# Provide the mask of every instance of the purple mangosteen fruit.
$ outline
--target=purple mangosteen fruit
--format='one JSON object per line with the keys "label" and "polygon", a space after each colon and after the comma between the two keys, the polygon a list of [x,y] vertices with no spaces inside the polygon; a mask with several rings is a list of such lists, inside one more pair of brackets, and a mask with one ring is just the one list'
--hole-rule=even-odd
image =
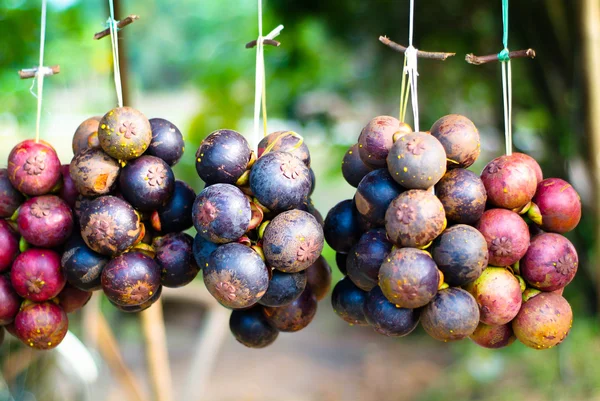
{"label": "purple mangosteen fruit", "polygon": [[155,260],[161,268],[161,284],[166,287],[177,288],[189,284],[197,275],[200,269],[195,260],[193,250],[193,238],[189,235],[182,232],[168,234],[162,237],[155,238],[153,245],[156,251],[156,255]]}
{"label": "purple mangosteen fruit", "polygon": [[534,205],[528,213],[532,220],[540,225],[543,230],[558,233],[565,233],[575,229],[581,218],[581,201],[579,195],[569,183],[559,178],[550,178],[539,182],[533,201]]}
{"label": "purple mangosteen fruit", "polygon": [[438,139],[445,149],[448,161],[448,168],[452,168],[457,167],[462,168],[466,168],[472,165],[477,159],[480,153],[480,137],[477,129],[471,120],[464,116],[456,114],[453,114],[442,117],[434,123],[430,131],[432,136]]}
{"label": "purple mangosteen fruit", "polygon": [[230,317],[229,324],[230,330],[237,341],[243,345],[250,348],[263,348],[273,343],[279,335],[279,331],[270,324],[264,315],[261,307],[257,306],[244,310],[234,310]]}
{"label": "purple mangosteen fruit", "polygon": [[248,229],[251,219],[252,214],[250,204],[246,196],[236,187],[230,184],[214,184],[204,189],[197,197],[193,205],[192,212],[192,217],[194,225],[199,235],[208,240],[215,243],[225,243],[234,241],[241,237]]}
{"label": "purple mangosteen fruit", "polygon": [[399,195],[406,190],[395,182],[386,169],[377,169],[367,174],[358,185],[354,201],[359,214],[363,217],[366,222],[374,226],[383,226],[385,223],[385,214],[391,202]]}
{"label": "purple mangosteen fruit", "polygon": [[365,291],[369,291],[373,288],[378,285],[380,267],[391,251],[393,245],[388,241],[385,229],[376,229],[368,231],[362,235],[359,241],[352,249],[352,258],[351,263],[347,264],[347,275],[358,287]]}
{"label": "purple mangosteen fruit", "polygon": [[446,224],[444,208],[442,204],[437,197],[428,191],[420,190],[410,190],[403,193],[393,200],[386,212],[385,218],[387,235],[392,242],[399,246],[406,247],[423,247],[427,245],[437,237],[444,229]]}
{"label": "purple mangosteen fruit", "polygon": [[21,299],[14,289],[10,279],[7,275],[0,275],[0,326],[4,326],[13,322],[14,318],[18,312],[21,304]]}
{"label": "purple mangosteen fruit", "polygon": [[353,201],[349,199],[340,202],[333,207],[328,213],[325,220],[324,229],[324,236],[329,246],[338,252],[344,253],[348,253],[352,246],[358,242],[362,233],[359,222],[359,215]]}
{"label": "purple mangosteen fruit", "polygon": [[263,237],[263,251],[268,265],[283,272],[291,273],[305,270],[319,258],[324,245],[323,228],[311,214],[298,210],[291,210],[277,215],[266,227]]}
{"label": "purple mangosteen fruit", "polygon": [[153,259],[141,252],[133,251],[121,255],[109,261],[103,270],[101,277],[101,282],[104,293],[113,303],[124,306],[133,306],[140,305],[148,301],[159,289],[161,285],[161,274],[159,265]]}
{"label": "purple mangosteen fruit", "polygon": [[331,301],[334,312],[345,321],[351,325],[367,326],[368,324],[365,316],[364,307],[366,297],[368,293],[357,287],[348,277],[345,277],[337,283],[334,288],[331,297]]}
{"label": "purple mangosteen fruit", "polygon": [[310,167],[311,159],[309,149],[302,139],[294,131],[277,131],[268,135],[261,140],[258,145],[258,156],[259,158],[265,155],[267,148],[271,147],[269,151],[273,151],[287,152],[300,159],[308,167]]}
{"label": "purple mangosteen fruit", "polygon": [[223,129],[214,132],[204,139],[196,153],[196,170],[199,176],[204,182],[212,184],[216,183],[235,184],[247,169],[251,158],[251,150],[248,143],[244,137],[237,132],[232,130]]}
{"label": "purple mangosteen fruit", "polygon": [[19,237],[8,222],[0,219],[0,272],[8,270],[19,253]]}
{"label": "purple mangosteen fruit", "polygon": [[115,159],[125,161],[134,159],[142,155],[149,146],[152,140],[152,132],[149,120],[139,111],[130,107],[122,107],[111,110],[101,118],[98,133],[98,137],[101,147],[108,155]]}
{"label": "purple mangosteen fruit", "polygon": [[432,301],[421,310],[421,323],[425,331],[433,338],[444,342],[461,340],[473,334],[479,323],[479,309],[477,303],[471,294],[464,290],[459,288],[450,287],[439,291]]}
{"label": "purple mangosteen fruit", "polygon": [[284,273],[277,270],[273,270],[267,291],[258,303],[264,306],[277,307],[288,305],[299,297],[303,292],[307,285],[307,273],[304,271],[293,273]]}
{"label": "purple mangosteen fruit", "polygon": [[185,181],[176,180],[173,193],[169,201],[157,210],[157,216],[159,224],[158,231],[162,233],[169,233],[185,231],[193,226],[192,213],[192,209],[196,196],[195,192]]}
{"label": "purple mangosteen fruit", "polygon": [[443,177],[446,172],[446,154],[443,146],[436,138],[429,134],[421,132],[406,134],[398,139],[391,148],[387,157],[387,166],[390,174],[396,182],[408,189],[427,189],[432,187]]}
{"label": "purple mangosteen fruit", "polygon": [[211,255],[208,262],[208,266],[204,266],[202,270],[205,284],[208,290],[223,306],[233,309],[240,309],[249,307],[257,303],[267,291],[269,283],[269,271],[263,260],[255,250],[239,243],[229,243],[218,247]]}
{"label": "purple mangosteen fruit", "polygon": [[12,285],[16,292],[22,297],[35,302],[42,302],[48,300],[57,296],[66,284],[66,278],[61,268],[60,261],[60,256],[53,250],[32,248],[18,255],[13,264],[11,271],[11,279]]}
{"label": "purple mangosteen fruit", "polygon": [[517,213],[504,209],[492,209],[485,211],[476,227],[484,236],[488,245],[489,257],[488,263],[493,266],[498,266],[502,267],[512,265],[518,261],[525,255],[530,243],[530,238],[528,226],[522,218]]}
{"label": "purple mangosteen fruit", "polygon": [[385,167],[388,154],[394,142],[394,135],[401,131],[400,122],[395,118],[388,116],[380,116],[371,120],[363,129],[360,134],[358,141],[359,153],[360,157],[365,164],[372,168],[378,168]]}
{"label": "purple mangosteen fruit", "polygon": [[152,132],[152,140],[146,152],[149,155],[158,157],[165,161],[170,166],[174,166],[180,159],[184,152],[185,144],[180,130],[173,123],[161,118],[154,118],[149,120]]}
{"label": "purple mangosteen fruit", "polygon": [[18,338],[29,347],[41,350],[47,350],[52,349],[59,345],[67,334],[68,328],[68,318],[64,310],[53,302],[33,303],[26,301],[15,318],[15,331]]}
{"label": "purple mangosteen fruit", "polygon": [[102,149],[95,148],[93,149],[86,149],[76,155],[71,162],[70,167],[70,175],[77,190],[82,196],[93,197],[110,193],[114,188],[120,172],[120,167],[118,161],[106,154]]}
{"label": "purple mangosteen fruit", "polygon": [[67,283],[67,284],[59,294],[57,297],[59,304],[66,313],[71,313],[76,311],[84,307],[91,298],[93,292],[84,291],[77,288]]}
{"label": "purple mangosteen fruit", "polygon": [[374,287],[366,296],[364,307],[364,313],[367,321],[377,333],[387,336],[400,337],[410,334],[417,326],[419,322],[419,310],[407,308],[399,307],[385,297],[382,291],[379,287]]}
{"label": "purple mangosteen fruit", "polygon": [[468,170],[460,168],[456,168],[448,171],[442,178],[435,187],[435,193],[443,205],[448,221],[453,223],[474,225],[480,219],[485,209],[487,198],[485,187],[479,176]]}
{"label": "purple mangosteen fruit", "polygon": [[516,339],[512,328],[512,324],[510,323],[498,326],[491,326],[484,323],[479,323],[474,333],[469,338],[478,345],[485,348],[494,349],[504,348],[512,344]]}
{"label": "purple mangosteen fruit", "polygon": [[537,180],[536,173],[529,163],[523,161],[521,157],[512,155],[505,155],[492,160],[482,171],[481,178],[486,190],[489,203],[497,207],[513,210],[521,208],[527,205],[532,199],[535,194],[537,185]]}
{"label": "purple mangosteen fruit", "polygon": [[8,218],[12,216],[17,209],[25,200],[24,196],[14,188],[10,181],[8,174],[8,170],[0,167],[0,218]]}
{"label": "purple mangosteen fruit", "polygon": [[61,260],[61,264],[68,283],[81,290],[87,292],[101,289],[101,276],[103,268],[108,262],[108,258],[97,253],[90,249],[84,241],[79,235],[73,235],[65,245]]}
{"label": "purple mangosteen fruit", "polygon": [[496,267],[488,267],[483,272],[479,278],[467,286],[466,288],[476,300],[480,308],[480,321],[486,324],[494,326],[498,326],[506,324],[513,320],[519,311],[522,302],[521,287],[519,281],[508,269]]}
{"label": "purple mangosteen fruit", "polygon": [[289,304],[279,307],[264,307],[263,312],[268,322],[279,331],[286,332],[296,332],[308,326],[316,314],[318,303],[316,297],[308,287],[298,298]]}
{"label": "purple mangosteen fruit", "polygon": [[8,157],[8,177],[13,187],[24,194],[31,196],[43,195],[51,191],[59,181],[61,176],[60,168],[61,164],[54,148],[48,143],[44,141],[26,140],[14,146]]}
{"label": "purple mangosteen fruit", "polygon": [[360,157],[358,144],[353,144],[345,154],[343,159],[341,168],[344,179],[352,186],[356,188],[364,177],[373,169],[365,164]]}
{"label": "purple mangosteen fruit", "polygon": [[119,187],[123,196],[132,206],[141,211],[152,211],[164,206],[170,200],[175,188],[175,179],[174,174],[169,165],[163,160],[154,156],[145,155],[129,162],[122,170],[119,179]]}
{"label": "purple mangosteen fruit", "polygon": [[323,256],[319,256],[319,258],[310,266],[306,269],[307,281],[307,286],[315,295],[318,301],[323,300],[330,291],[332,279],[332,272],[331,268]]}
{"label": "purple mangosteen fruit", "polygon": [[54,195],[45,195],[31,198],[24,203],[19,210],[17,218],[17,223],[19,231],[25,240],[30,244],[37,247],[53,248],[64,243],[72,233],[74,224],[74,219],[72,211],[68,204],[60,198]]}
{"label": "purple mangosteen fruit", "polygon": [[100,146],[98,138],[98,133],[101,117],[99,116],[94,116],[83,121],[76,130],[72,140],[72,146],[73,154],[76,155],[83,150],[90,148],[99,148]]}
{"label": "purple mangosteen fruit", "polygon": [[520,272],[524,279],[532,286],[543,291],[554,291],[563,288],[572,281],[577,271],[578,265],[578,256],[575,248],[569,240],[559,234],[551,233],[543,233],[533,238],[526,254],[520,262]]}

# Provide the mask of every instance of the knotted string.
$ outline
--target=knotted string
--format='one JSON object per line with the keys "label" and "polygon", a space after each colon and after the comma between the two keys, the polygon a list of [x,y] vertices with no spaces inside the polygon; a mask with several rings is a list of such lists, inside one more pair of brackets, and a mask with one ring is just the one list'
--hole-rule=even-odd
{"label": "knotted string", "polygon": [[[419,114],[418,97],[417,82],[419,74],[417,68],[417,50],[413,45],[414,15],[414,0],[410,0],[409,39],[409,45],[405,52],[405,59],[404,74],[408,74],[411,96],[411,100],[413,112],[414,126],[414,131],[419,133]],[[409,96],[407,92],[405,96]]]}
{"label": "knotted string", "polygon": [[509,0],[502,0],[503,37],[503,43],[504,49],[497,55],[498,59],[501,63],[502,73],[503,97],[504,111],[505,137],[505,152],[508,156],[512,154],[512,76],[510,54],[508,48],[509,7]]}
{"label": "knotted string", "polygon": [[[47,0],[42,0],[41,21],[40,46],[39,63],[34,79],[34,81],[37,77],[37,95],[33,94],[37,99],[37,106],[36,129],[35,139],[36,143],[39,142],[40,132],[41,115],[43,95],[43,84],[45,75],[52,72],[51,68],[47,67],[44,67],[43,63],[44,57],[45,39],[46,23],[46,18]],[[32,83],[32,89],[34,83]]]}
{"label": "knotted string", "polygon": [[118,41],[118,21],[114,17],[114,9],[113,0],[109,0],[110,16],[107,21],[108,28],[110,29],[110,33],[112,50],[113,62],[114,80],[118,103],[118,107],[123,107],[123,103],[122,86],[120,68],[119,54]]}
{"label": "knotted string", "polygon": [[262,34],[263,30],[262,11],[262,0],[258,0],[258,29],[259,35],[257,39],[256,69],[255,80],[255,95],[254,118],[254,132],[253,149],[257,146],[261,139],[259,126],[261,107],[262,105],[263,119],[263,133],[265,137],[268,133],[267,128],[266,88],[266,79],[264,57],[264,39],[273,39],[279,35],[283,29],[283,24],[277,27],[267,35],[263,37]]}

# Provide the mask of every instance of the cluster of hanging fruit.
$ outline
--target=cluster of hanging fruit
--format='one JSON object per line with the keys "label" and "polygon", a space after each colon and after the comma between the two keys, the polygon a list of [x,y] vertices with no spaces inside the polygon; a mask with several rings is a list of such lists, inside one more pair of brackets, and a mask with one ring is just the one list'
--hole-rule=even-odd
{"label": "cluster of hanging fruit", "polygon": [[[480,152],[479,134],[474,124],[464,116],[448,115],[438,120],[428,132],[413,132],[409,126],[392,117],[383,116],[375,118],[362,130],[357,143],[348,150],[342,162],[342,173],[348,183],[357,188],[354,199],[342,201],[327,214],[324,230],[326,242],[337,252],[336,261],[345,277],[334,287],[332,304],[337,314],[351,325],[370,325],[379,333],[389,336],[403,336],[412,332],[420,322],[429,336],[442,341],[454,341],[468,337],[481,346],[492,348],[507,346],[517,338],[526,345],[537,349],[553,347],[567,336],[572,322],[571,308],[562,295],[562,290],[573,278],[577,269],[577,254],[572,244],[560,234],[572,230],[582,217],[579,196],[568,183],[559,179],[542,180],[542,170],[533,158],[520,153],[499,157],[488,164],[480,176],[466,169],[476,161]],[[530,231],[536,233],[530,241]]]}
{"label": "cluster of hanging fruit", "polygon": [[231,130],[219,130],[211,134],[201,143],[196,155],[196,170],[207,186],[198,195],[192,209],[193,222],[198,234],[194,241],[194,252],[198,265],[202,268],[205,285],[214,298],[225,307],[233,310],[230,319],[230,329],[237,340],[248,347],[261,348],[273,343],[280,332],[294,332],[305,328],[315,316],[318,301],[327,294],[331,283],[331,269],[321,254],[324,244],[322,218],[309,199],[315,187],[315,178],[311,168],[309,150],[299,135],[291,131],[275,132],[265,136],[259,144],[257,153],[253,152],[243,135]]}
{"label": "cluster of hanging fruit", "polygon": [[79,126],[73,138],[74,157],[69,165],[61,165],[54,148],[46,142],[29,140],[20,143],[10,152],[7,170],[0,170],[0,217],[7,220],[0,220],[0,271],[11,274],[0,276],[0,322],[26,344],[39,349],[55,348],[65,336],[68,328],[68,313],[83,307],[91,297],[92,291],[101,290],[118,309],[127,312],[138,312],[147,308],[160,297],[162,286],[177,287],[190,283],[199,271],[192,253],[193,238],[182,232],[192,226],[191,210],[196,194],[186,183],[176,180],[170,167],[178,162],[184,151],[183,136],[174,125],[163,119],[148,119],[140,112],[127,106],[111,110],[103,117],[90,118]]}

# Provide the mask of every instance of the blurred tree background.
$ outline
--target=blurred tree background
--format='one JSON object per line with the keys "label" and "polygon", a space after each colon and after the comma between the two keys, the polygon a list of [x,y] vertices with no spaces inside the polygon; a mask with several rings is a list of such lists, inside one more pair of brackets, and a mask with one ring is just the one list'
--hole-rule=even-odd
{"label": "blurred tree background", "polygon": [[[538,58],[513,61],[513,104],[514,146],[538,159],[546,175],[568,179],[581,194],[585,214],[578,228],[568,235],[578,249],[581,263],[577,277],[564,293],[576,312],[572,336],[557,350],[535,353],[518,344],[505,351],[492,353],[467,342],[451,346],[434,344],[430,339],[376,339],[359,334],[383,349],[403,343],[424,348],[424,355],[441,355],[431,380],[422,379],[418,392],[405,388],[406,395],[378,394],[373,400],[486,399],[600,399],[597,381],[600,363],[589,356],[600,349],[596,319],[598,300],[596,192],[592,124],[587,120],[589,83],[585,78],[582,19],[585,0],[534,0],[510,2],[510,49],[535,48]],[[318,185],[313,200],[324,216],[335,203],[353,195],[353,189],[344,182],[339,169],[344,150],[356,141],[362,127],[375,115],[397,115],[403,58],[377,41],[379,35],[387,35],[399,43],[407,44],[409,0],[269,0],[265,2],[265,34],[279,23],[285,25],[280,48],[266,48],[267,95],[270,131],[290,128],[302,134],[312,150]],[[130,105],[153,117],[166,117],[180,127],[187,141],[185,159],[176,169],[177,175],[202,188],[194,170],[193,153],[205,136],[218,128],[232,128],[251,136],[253,108],[255,51],[244,49],[244,44],[257,36],[256,0],[120,0],[118,18],[137,13],[142,19],[120,33]],[[461,113],[472,119],[482,134],[482,156],[472,169],[479,173],[486,163],[503,152],[503,118],[500,66],[496,63],[473,67],[464,61],[464,54],[496,54],[502,47],[501,1],[448,0],[417,2],[415,18],[415,47],[426,50],[456,52],[457,56],[444,62],[419,60],[419,95],[422,126],[426,129],[444,114]],[[70,139],[77,125],[89,116],[103,114],[115,105],[110,40],[93,41],[93,33],[103,29],[108,13],[106,1],[50,0],[46,41],[46,65],[61,65],[61,74],[46,79],[41,137],[54,143],[64,163],[71,159]],[[0,0],[0,160],[5,160],[12,145],[34,134],[36,101],[30,92],[31,82],[19,80],[15,71],[36,65],[39,51],[40,2],[31,0]],[[325,337],[347,336],[359,328],[331,329],[335,318],[328,306],[321,309],[314,331]],[[395,377],[377,364],[399,365],[399,361],[388,361],[375,351],[374,382],[398,392],[400,388],[385,385]],[[298,395],[297,400],[372,399],[363,396],[353,398],[332,390],[320,398]],[[325,253],[334,267],[333,254],[329,248]],[[245,353],[246,358],[259,358],[261,353]]]}

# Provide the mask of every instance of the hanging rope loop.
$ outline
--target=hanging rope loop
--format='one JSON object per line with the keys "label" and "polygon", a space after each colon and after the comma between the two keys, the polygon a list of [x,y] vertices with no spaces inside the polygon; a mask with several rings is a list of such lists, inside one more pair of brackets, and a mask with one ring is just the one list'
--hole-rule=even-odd
{"label": "hanging rope loop", "polygon": [[[39,59],[39,63],[34,79],[37,79],[37,96],[33,95],[37,98],[36,133],[34,141],[39,142],[40,135],[41,115],[43,95],[43,84],[45,75],[52,74],[52,68],[43,66],[44,57],[46,22],[47,0],[42,0],[41,21],[40,46]],[[32,83],[32,89],[34,84]]]}
{"label": "hanging rope loop", "polygon": [[117,97],[117,101],[118,107],[123,107],[123,99],[119,57],[118,36],[119,27],[118,26],[119,21],[116,20],[114,16],[114,9],[113,0],[109,0],[110,15],[107,21],[107,25],[110,31],[113,64],[114,80]]}
{"label": "hanging rope loop", "polygon": [[413,123],[415,132],[419,132],[419,117],[418,94],[418,87],[417,83],[419,74],[417,69],[418,51],[413,45],[414,17],[414,0],[410,0],[409,39],[409,45],[405,52],[405,59],[404,74],[409,76],[408,84],[410,88],[411,96],[411,101],[413,112]]}
{"label": "hanging rope loop", "polygon": [[260,115],[262,106],[263,128],[263,132],[264,136],[268,135],[267,126],[266,89],[266,78],[264,56],[264,40],[272,40],[279,35],[284,28],[284,25],[279,25],[268,34],[263,37],[262,4],[262,0],[258,0],[258,36],[256,42],[257,51],[256,56],[255,91],[254,120],[253,140],[252,147],[256,148],[261,139],[260,130]]}
{"label": "hanging rope loop", "polygon": [[502,0],[503,39],[503,43],[504,49],[497,55],[498,59],[501,63],[502,73],[503,99],[504,111],[505,137],[505,151],[506,155],[512,155],[512,73],[511,68],[510,53],[508,49],[509,6],[509,0]]}

